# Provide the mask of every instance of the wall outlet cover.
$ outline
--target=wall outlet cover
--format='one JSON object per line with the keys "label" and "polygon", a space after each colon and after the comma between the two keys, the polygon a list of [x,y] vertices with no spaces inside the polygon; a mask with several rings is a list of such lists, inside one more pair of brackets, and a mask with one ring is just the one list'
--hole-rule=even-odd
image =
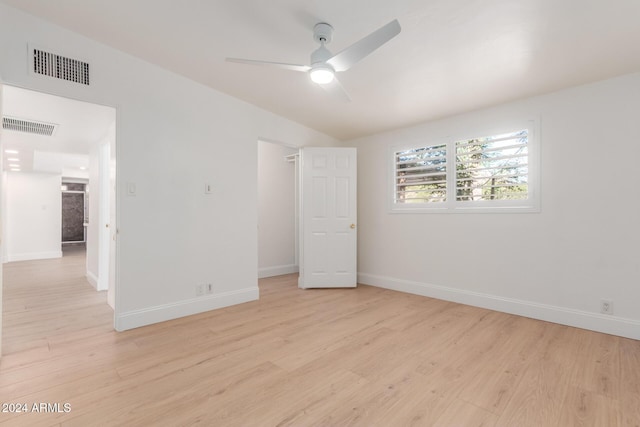
{"label": "wall outlet cover", "polygon": [[612,315],[613,313],[613,302],[612,300],[602,299],[600,304],[601,310],[600,310],[602,314],[607,314]]}

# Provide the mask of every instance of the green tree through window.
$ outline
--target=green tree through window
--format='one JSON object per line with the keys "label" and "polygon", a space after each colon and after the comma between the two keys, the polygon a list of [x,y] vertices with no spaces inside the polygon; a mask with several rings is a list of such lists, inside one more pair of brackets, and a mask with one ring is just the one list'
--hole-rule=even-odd
{"label": "green tree through window", "polygon": [[456,200],[461,201],[488,200],[515,200],[528,198],[528,130],[522,130],[512,133],[459,141],[455,142],[456,148]]}

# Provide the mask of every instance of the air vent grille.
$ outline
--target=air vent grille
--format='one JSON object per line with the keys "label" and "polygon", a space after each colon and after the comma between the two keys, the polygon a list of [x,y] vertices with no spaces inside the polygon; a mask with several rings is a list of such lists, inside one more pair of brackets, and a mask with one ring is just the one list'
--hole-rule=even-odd
{"label": "air vent grille", "polygon": [[39,74],[86,85],[89,85],[89,63],[55,54],[38,49],[33,49],[33,72]]}
{"label": "air vent grille", "polygon": [[57,125],[49,123],[21,119],[9,117],[3,117],[2,122],[3,129],[34,134],[45,136],[51,136],[53,135]]}

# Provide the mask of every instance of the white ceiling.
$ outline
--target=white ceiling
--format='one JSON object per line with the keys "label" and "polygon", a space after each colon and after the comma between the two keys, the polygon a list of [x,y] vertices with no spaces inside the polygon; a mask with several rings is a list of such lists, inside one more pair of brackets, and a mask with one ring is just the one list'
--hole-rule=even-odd
{"label": "white ceiling", "polygon": [[[94,39],[343,140],[361,136],[623,74],[640,71],[640,1],[636,0],[296,0],[109,0],[1,0],[7,3]],[[340,74],[340,80],[353,99],[350,104],[333,98],[311,83],[305,74],[224,62],[226,56],[293,63],[308,64],[310,52],[317,46],[312,37],[312,28],[316,22],[328,22],[335,28],[333,41],[328,47],[335,53],[396,17],[403,28],[401,34],[348,71]]]}
{"label": "white ceiling", "polygon": [[[86,170],[89,166],[89,149],[91,144],[97,142],[105,136],[110,126],[114,123],[116,117],[114,108],[84,102],[5,85],[2,92],[3,116],[38,121],[58,125],[52,137],[7,130],[2,131],[2,145],[4,150],[18,151],[18,154],[4,153],[4,170],[10,170],[9,164],[19,164],[22,172],[34,171],[38,172],[61,173],[65,176],[77,176],[86,175]],[[18,162],[8,160],[18,158]]]}

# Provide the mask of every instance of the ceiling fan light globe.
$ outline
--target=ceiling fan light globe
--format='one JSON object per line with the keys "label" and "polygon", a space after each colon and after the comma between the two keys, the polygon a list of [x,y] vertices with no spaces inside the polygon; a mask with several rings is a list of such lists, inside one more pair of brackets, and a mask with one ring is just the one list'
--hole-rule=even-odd
{"label": "ceiling fan light globe", "polygon": [[317,68],[310,71],[310,77],[312,81],[318,84],[327,84],[334,80],[334,71],[327,68]]}

